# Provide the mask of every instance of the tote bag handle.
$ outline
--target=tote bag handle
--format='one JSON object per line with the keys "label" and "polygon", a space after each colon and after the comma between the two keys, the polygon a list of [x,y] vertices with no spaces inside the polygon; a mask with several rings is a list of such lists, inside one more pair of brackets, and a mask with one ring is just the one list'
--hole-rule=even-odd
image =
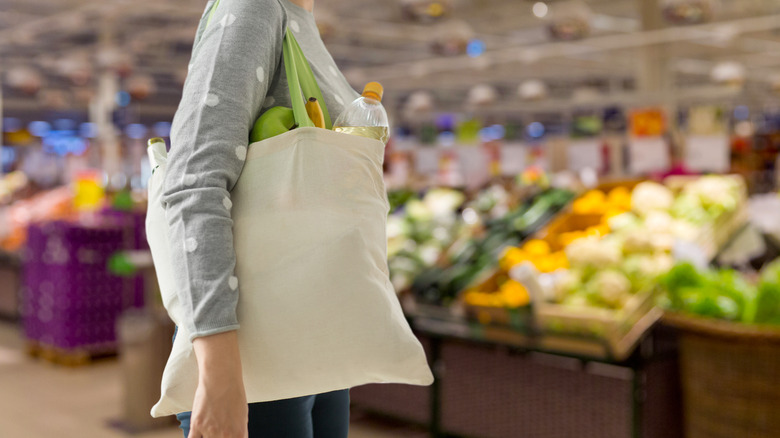
{"label": "tote bag handle", "polygon": [[[292,32],[287,28],[283,42],[283,57],[295,121],[298,127],[314,127],[314,123],[310,119],[305,108],[305,102],[312,97],[316,98],[321,108],[324,117],[326,129],[332,129],[332,122],[322,94],[310,65]],[[221,0],[216,0],[210,11],[206,25],[207,29]]]}

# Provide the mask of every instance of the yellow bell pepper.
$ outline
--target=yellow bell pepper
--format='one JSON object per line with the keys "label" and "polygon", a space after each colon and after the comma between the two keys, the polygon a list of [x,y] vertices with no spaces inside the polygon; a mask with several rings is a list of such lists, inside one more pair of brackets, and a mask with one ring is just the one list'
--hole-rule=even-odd
{"label": "yellow bell pepper", "polygon": [[503,301],[507,307],[515,308],[527,305],[530,301],[530,296],[526,288],[520,283],[514,280],[509,280],[501,284],[499,292]]}
{"label": "yellow bell pepper", "polygon": [[549,245],[546,241],[538,239],[531,239],[523,246],[523,250],[527,252],[530,256],[541,256],[549,254],[551,250]]}

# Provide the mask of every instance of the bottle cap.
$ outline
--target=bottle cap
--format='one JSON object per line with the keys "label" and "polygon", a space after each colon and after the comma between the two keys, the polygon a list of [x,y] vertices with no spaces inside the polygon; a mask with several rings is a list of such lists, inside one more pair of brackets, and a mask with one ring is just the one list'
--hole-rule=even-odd
{"label": "bottle cap", "polygon": [[370,98],[381,101],[383,96],[383,89],[382,85],[377,82],[370,82],[365,85],[362,96]]}

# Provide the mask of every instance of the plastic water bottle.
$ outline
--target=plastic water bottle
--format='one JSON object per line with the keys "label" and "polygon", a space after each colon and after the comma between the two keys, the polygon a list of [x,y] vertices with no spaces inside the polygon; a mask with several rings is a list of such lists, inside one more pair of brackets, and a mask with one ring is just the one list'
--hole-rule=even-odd
{"label": "plastic water bottle", "polygon": [[334,131],[343,133],[352,134],[379,140],[385,145],[389,137],[389,125],[387,115],[385,110],[381,103],[383,92],[383,87],[378,82],[369,82],[364,88],[362,95],[345,108],[341,114],[337,119],[333,126]]}

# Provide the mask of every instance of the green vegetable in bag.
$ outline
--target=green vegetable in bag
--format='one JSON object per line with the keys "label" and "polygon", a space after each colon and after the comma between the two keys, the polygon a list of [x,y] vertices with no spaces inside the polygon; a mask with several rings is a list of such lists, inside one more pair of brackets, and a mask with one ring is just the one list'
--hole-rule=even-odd
{"label": "green vegetable in bag", "polygon": [[292,108],[278,106],[269,109],[256,121],[250,134],[250,141],[255,142],[267,139],[286,132],[296,127],[315,127],[316,125],[310,117],[306,107],[306,102],[315,98],[319,105],[321,122],[326,129],[331,129],[330,117],[320,90],[310,66],[305,57],[293,34],[287,31],[283,43],[283,57],[291,100]]}
{"label": "green vegetable in bag", "polygon": [[296,126],[293,109],[288,107],[276,106],[269,109],[262,115],[258,119],[255,123],[250,135],[250,143],[258,142],[284,133],[295,128]]}

